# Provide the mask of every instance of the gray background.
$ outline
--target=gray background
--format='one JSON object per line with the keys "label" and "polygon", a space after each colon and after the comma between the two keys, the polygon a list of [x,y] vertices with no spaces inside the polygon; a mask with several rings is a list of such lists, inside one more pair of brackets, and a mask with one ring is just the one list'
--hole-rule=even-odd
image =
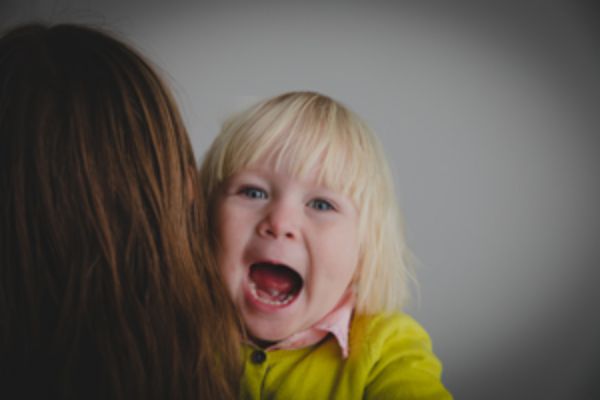
{"label": "gray background", "polygon": [[293,89],[315,89],[343,101],[365,118],[383,141],[396,178],[401,205],[406,215],[409,243],[421,261],[418,270],[420,293],[409,309],[431,333],[436,351],[445,364],[444,380],[458,399],[600,399],[600,354],[599,227],[599,172],[600,39],[594,7],[580,1],[467,2],[463,1],[361,2],[211,2],[21,1],[1,2],[0,27],[34,19],[91,23],[124,35],[163,70],[174,87],[199,158],[211,141],[225,116],[252,101]]}

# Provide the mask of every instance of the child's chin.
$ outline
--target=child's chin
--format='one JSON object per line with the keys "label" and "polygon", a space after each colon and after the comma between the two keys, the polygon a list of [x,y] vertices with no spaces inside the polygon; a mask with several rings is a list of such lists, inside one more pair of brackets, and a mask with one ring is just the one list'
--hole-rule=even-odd
{"label": "child's chin", "polygon": [[264,348],[279,342],[287,338],[293,334],[293,332],[277,331],[276,332],[271,329],[253,329],[250,327],[248,327],[250,337],[254,343]]}

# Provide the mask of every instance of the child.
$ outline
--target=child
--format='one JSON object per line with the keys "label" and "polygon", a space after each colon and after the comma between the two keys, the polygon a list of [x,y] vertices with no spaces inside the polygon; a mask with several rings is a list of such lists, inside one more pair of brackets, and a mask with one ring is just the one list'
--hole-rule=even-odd
{"label": "child", "polygon": [[413,319],[399,311],[406,297],[409,253],[406,248],[389,169],[379,142],[362,121],[343,105],[319,93],[293,92],[267,100],[228,120],[209,150],[201,170],[201,182],[213,247],[229,291],[242,316],[246,328],[245,368],[241,397],[251,399],[446,399],[452,398],[440,381],[441,365],[432,352],[428,335]]}

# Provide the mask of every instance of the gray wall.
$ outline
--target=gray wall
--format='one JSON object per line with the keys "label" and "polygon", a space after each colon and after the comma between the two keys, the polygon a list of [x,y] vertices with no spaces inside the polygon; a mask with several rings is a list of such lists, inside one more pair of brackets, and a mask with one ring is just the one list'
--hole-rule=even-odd
{"label": "gray wall", "polygon": [[12,1],[0,5],[0,27],[40,17],[47,21],[75,21],[103,26],[126,36],[167,73],[183,109],[198,156],[202,154],[228,113],[259,98],[294,89],[315,89],[343,101],[364,117],[381,137],[391,161],[407,222],[409,243],[419,258],[420,296],[409,309],[431,333],[436,351],[445,364],[444,380],[458,399],[600,399],[600,312],[599,212],[600,38],[594,9],[578,1],[478,2],[451,1],[371,2],[198,2],[100,1]]}

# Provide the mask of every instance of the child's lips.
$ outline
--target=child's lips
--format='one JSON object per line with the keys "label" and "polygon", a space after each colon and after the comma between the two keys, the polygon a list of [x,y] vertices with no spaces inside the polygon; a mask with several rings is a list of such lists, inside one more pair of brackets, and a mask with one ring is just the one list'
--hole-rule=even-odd
{"label": "child's lips", "polygon": [[251,303],[261,309],[268,311],[272,311],[286,307],[292,303],[298,298],[303,286],[303,280],[301,275],[292,268],[285,264],[271,261],[262,261],[251,264],[248,273],[248,297],[250,297]]}

